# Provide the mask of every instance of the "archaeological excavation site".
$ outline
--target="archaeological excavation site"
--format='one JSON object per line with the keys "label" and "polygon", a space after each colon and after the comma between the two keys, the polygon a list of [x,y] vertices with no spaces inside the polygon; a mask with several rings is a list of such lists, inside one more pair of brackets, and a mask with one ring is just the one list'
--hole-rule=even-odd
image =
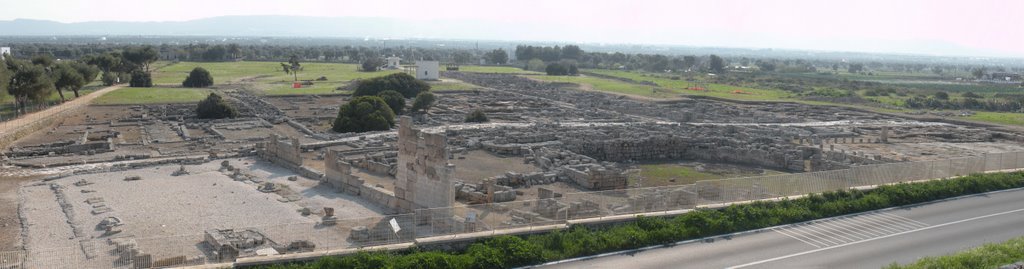
{"label": "archaeological excavation site", "polygon": [[[446,71],[440,79],[474,85],[471,89],[437,92],[437,102],[428,112],[400,115],[391,131],[340,134],[330,129],[341,105],[353,98],[346,94],[300,95],[258,95],[247,90],[244,84],[216,88],[238,110],[239,118],[208,120],[195,117],[196,104],[86,105],[3,138],[1,177],[24,178],[6,194],[1,250],[21,249],[24,268],[161,268],[362,249],[401,243],[423,244],[555,228],[641,214],[663,214],[733,202],[777,198],[836,189],[954,176],[996,169],[1021,167],[1024,136],[1000,127],[872,112],[865,109],[783,102],[726,100],[696,96],[657,100],[575,89],[573,84],[540,81],[519,75]],[[467,113],[482,110],[490,121],[466,124]]]}

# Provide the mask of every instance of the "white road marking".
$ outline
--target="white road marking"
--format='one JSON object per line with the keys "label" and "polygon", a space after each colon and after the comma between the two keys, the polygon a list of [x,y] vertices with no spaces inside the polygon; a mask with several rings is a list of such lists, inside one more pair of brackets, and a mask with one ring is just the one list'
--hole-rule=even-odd
{"label": "white road marking", "polygon": [[789,237],[807,244],[812,246],[816,248],[820,248],[822,247],[815,244],[804,240],[792,235],[786,233],[781,230],[783,229],[773,229],[773,231],[785,235]]}
{"label": "white road marking", "polygon": [[976,220],[1009,214],[1024,211],[1024,208],[997,213],[955,221],[920,228],[901,232],[882,236],[859,241],[836,245],[826,247],[792,254],[739,265],[730,267],[728,269],[742,268],[790,258],[818,252],[847,246],[891,237],[926,230],[938,228]]}

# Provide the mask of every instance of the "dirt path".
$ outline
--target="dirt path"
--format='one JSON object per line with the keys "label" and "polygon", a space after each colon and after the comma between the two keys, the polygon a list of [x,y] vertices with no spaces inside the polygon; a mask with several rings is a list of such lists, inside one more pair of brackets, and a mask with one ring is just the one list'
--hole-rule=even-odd
{"label": "dirt path", "polygon": [[7,122],[0,123],[0,136],[4,136],[8,133],[16,131],[19,127],[28,125],[40,119],[46,118],[57,114],[64,110],[76,108],[88,105],[95,99],[105,94],[120,88],[124,85],[116,85],[101,89],[86,95],[74,99],[56,106],[51,107],[47,109],[29,114]]}

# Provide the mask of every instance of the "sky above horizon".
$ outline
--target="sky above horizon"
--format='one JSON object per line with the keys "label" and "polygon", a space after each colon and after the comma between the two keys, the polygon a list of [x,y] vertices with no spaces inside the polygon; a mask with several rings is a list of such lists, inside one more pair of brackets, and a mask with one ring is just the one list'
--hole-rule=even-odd
{"label": "sky above horizon", "polygon": [[[783,0],[767,1],[745,0],[692,1],[688,0],[666,1],[631,0],[627,1],[533,0],[499,1],[471,0],[376,0],[372,1],[304,0],[281,1],[249,0],[202,1],[198,0],[3,0],[0,20],[37,19],[64,22],[105,21],[182,21],[229,15],[291,15],[329,17],[378,17],[423,20],[461,20],[523,25],[521,29],[491,29],[495,31],[508,31],[509,40],[616,43],[639,43],[760,48],[778,48],[965,55],[1024,57],[1024,31],[1020,14],[1024,9],[1024,0],[977,0],[963,1],[941,0],[863,0],[857,1]],[[127,12],[133,5],[145,9],[137,12]]]}

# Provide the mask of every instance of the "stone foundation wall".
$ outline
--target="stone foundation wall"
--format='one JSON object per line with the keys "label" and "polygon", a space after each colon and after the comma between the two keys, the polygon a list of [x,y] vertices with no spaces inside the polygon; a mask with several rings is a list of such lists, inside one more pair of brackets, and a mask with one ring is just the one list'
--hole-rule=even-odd
{"label": "stone foundation wall", "polygon": [[257,155],[274,163],[291,167],[301,167],[303,161],[301,155],[301,146],[297,138],[286,139],[289,141],[283,141],[275,134],[271,134],[268,141],[256,143],[256,147]]}

